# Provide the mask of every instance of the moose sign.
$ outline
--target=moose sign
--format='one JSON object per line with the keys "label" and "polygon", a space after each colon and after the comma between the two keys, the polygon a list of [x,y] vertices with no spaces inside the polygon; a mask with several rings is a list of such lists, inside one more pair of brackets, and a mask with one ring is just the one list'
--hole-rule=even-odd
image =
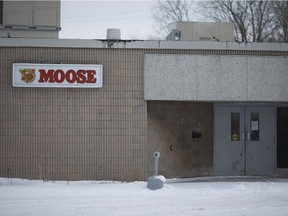
{"label": "moose sign", "polygon": [[95,65],[61,64],[35,64],[17,63],[13,63],[13,87],[53,87],[76,88],[101,88],[103,83],[103,78],[102,65]]}

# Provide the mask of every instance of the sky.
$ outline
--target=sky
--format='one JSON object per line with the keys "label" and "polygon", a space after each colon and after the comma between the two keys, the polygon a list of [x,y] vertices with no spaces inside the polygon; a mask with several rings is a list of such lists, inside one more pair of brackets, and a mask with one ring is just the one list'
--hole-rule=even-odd
{"label": "sky", "polygon": [[106,39],[106,33],[108,28],[117,28],[121,30],[121,39],[148,39],[156,35],[153,27],[154,23],[152,15],[151,8],[157,6],[157,0],[143,1],[139,0],[133,1],[122,1],[118,0],[114,1],[101,1],[97,0],[91,1],[73,1],[61,0],[61,29],[59,36],[61,38],[86,39]]}

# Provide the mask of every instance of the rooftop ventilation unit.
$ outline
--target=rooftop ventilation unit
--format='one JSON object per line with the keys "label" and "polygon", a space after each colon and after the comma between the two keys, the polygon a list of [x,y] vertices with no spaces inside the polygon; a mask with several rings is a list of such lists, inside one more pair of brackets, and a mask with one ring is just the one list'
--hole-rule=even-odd
{"label": "rooftop ventilation unit", "polygon": [[166,40],[179,41],[181,36],[181,31],[176,29],[173,29],[170,33],[166,38]]}
{"label": "rooftop ventilation unit", "polygon": [[234,41],[234,24],[231,22],[220,22],[222,23],[214,22],[183,22],[177,21],[168,25],[168,28],[170,32],[169,34],[166,38],[166,40],[178,41],[220,41],[225,42],[230,41]]}
{"label": "rooftop ventilation unit", "polygon": [[111,29],[107,29],[106,39],[109,40],[121,40],[121,33],[120,29],[112,28]]}

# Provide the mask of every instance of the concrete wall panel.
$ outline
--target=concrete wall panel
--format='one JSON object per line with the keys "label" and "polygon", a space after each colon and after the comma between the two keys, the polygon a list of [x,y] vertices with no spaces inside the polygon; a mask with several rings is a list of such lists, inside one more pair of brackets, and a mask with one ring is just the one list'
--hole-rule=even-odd
{"label": "concrete wall panel", "polygon": [[177,55],[145,55],[145,62],[148,62],[145,65],[145,83],[145,91],[147,98],[153,98],[158,99],[162,98],[166,100],[185,100],[186,98],[190,98],[193,100],[197,100],[196,95],[197,97],[197,72],[196,74],[197,69],[196,58],[192,58],[188,55],[181,56]]}
{"label": "concrete wall panel", "polygon": [[255,101],[276,102],[284,102],[288,101],[287,91],[288,87],[288,62],[287,57],[260,56],[254,56],[202,55],[174,55],[145,55],[145,62],[144,83],[145,87],[144,92],[146,100],[173,100],[196,101],[244,101],[251,102]]}
{"label": "concrete wall panel", "polygon": [[246,59],[245,57],[231,56],[195,56],[197,59],[198,89],[198,94],[197,98],[201,101],[217,101],[222,100],[226,101],[233,100],[246,100],[246,72],[243,68],[243,63],[245,63]]}
{"label": "concrete wall panel", "polygon": [[247,79],[248,87],[247,92],[249,101],[274,101],[278,102],[284,101],[288,101],[288,57],[254,57],[252,58],[247,58],[247,72],[248,76]]}

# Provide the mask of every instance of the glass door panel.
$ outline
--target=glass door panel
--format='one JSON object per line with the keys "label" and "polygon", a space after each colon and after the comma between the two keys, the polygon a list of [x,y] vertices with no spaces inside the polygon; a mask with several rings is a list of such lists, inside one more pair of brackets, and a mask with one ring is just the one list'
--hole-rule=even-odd
{"label": "glass door panel", "polygon": [[251,137],[251,141],[259,141],[259,112],[251,112],[250,115],[250,121]]}
{"label": "glass door panel", "polygon": [[239,141],[240,139],[240,113],[238,112],[232,112],[231,115],[231,141]]}

